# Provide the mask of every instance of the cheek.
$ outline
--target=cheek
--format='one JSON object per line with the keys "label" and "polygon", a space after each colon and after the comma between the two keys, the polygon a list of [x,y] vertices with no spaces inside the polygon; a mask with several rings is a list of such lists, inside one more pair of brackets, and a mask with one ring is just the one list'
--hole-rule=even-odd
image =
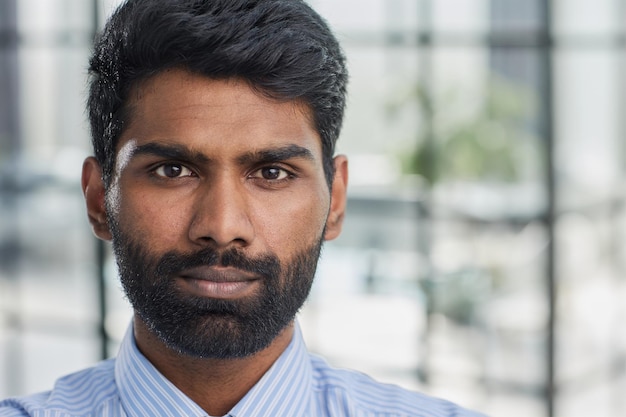
{"label": "cheek", "polygon": [[272,209],[265,208],[256,211],[257,236],[262,235],[271,251],[275,253],[290,252],[295,252],[318,242],[322,236],[328,211],[329,200],[328,196],[322,193],[311,193],[305,197],[301,195],[282,199],[275,204]]}
{"label": "cheek", "polygon": [[149,242],[149,246],[155,250],[170,250],[174,244],[180,240],[186,214],[185,205],[178,201],[171,201],[160,194],[136,192],[131,191],[124,193],[120,193],[117,215],[118,222],[122,232],[130,236],[134,240],[140,242]]}

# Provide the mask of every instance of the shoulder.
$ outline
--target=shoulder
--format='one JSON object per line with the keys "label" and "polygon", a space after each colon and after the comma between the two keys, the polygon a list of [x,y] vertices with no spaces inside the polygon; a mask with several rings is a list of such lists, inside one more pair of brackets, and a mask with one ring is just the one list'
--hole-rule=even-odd
{"label": "shoulder", "polygon": [[408,390],[395,385],[382,383],[377,381],[365,374],[350,370],[338,369],[329,366],[325,360],[312,355],[312,361],[315,383],[315,391],[320,403],[327,404],[343,409],[345,415],[355,416],[416,417],[484,417],[483,415],[465,409],[451,402]]}
{"label": "shoulder", "polygon": [[92,416],[108,406],[117,399],[117,391],[114,374],[114,360],[104,361],[93,367],[70,374],[59,379],[55,383],[54,388],[50,391],[32,395],[7,399],[0,402],[0,417],[45,416],[65,417]]}
{"label": "shoulder", "polygon": [[44,403],[51,392],[45,392],[21,398],[12,398],[0,401],[0,417],[24,417],[33,415],[32,410],[33,406]]}

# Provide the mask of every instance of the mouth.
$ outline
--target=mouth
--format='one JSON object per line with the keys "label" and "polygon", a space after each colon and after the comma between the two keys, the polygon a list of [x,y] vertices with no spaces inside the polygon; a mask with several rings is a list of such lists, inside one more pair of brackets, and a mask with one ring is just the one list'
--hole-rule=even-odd
{"label": "mouth", "polygon": [[260,277],[241,270],[229,267],[196,267],[182,272],[179,276],[179,282],[183,290],[197,296],[218,299],[234,299],[244,297],[254,292],[260,283]]}

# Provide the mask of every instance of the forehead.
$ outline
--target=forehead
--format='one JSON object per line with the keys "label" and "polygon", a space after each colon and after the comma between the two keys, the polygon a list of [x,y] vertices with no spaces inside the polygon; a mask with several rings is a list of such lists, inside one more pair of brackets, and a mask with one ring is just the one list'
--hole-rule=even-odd
{"label": "forehead", "polygon": [[301,101],[293,100],[280,101],[269,97],[251,86],[248,82],[240,79],[213,79],[178,69],[162,72],[140,83],[132,89],[127,105],[128,115],[125,128],[117,145],[117,152],[130,140],[140,143],[146,140],[172,140],[185,142],[192,146],[212,146],[229,144],[231,148],[242,147],[264,147],[268,141],[302,141],[321,153],[321,140],[314,126],[312,112],[309,106]]}

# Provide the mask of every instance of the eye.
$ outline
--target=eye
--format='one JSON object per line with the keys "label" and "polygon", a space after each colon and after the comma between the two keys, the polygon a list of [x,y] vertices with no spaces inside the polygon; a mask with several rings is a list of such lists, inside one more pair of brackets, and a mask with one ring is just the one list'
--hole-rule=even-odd
{"label": "eye", "polygon": [[270,166],[268,167],[263,167],[256,171],[251,175],[253,178],[257,178],[270,181],[278,181],[286,179],[290,176],[289,172],[281,168],[277,167]]}
{"label": "eye", "polygon": [[181,164],[173,163],[169,163],[158,166],[154,171],[156,175],[160,177],[171,178],[185,177],[194,175],[193,171]]}

